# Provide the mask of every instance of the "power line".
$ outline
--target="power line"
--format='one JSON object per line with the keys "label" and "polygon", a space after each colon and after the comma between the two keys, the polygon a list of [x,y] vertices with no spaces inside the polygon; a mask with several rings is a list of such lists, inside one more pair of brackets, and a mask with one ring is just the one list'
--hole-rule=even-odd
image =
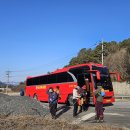
{"label": "power line", "polygon": [[[63,60],[67,58],[71,58],[73,54],[74,55],[75,54],[76,56],[77,52],[73,52],[75,53],[71,53],[70,55],[63,57],[57,58],[49,62],[39,66],[33,68],[22,70],[10,71],[13,72],[18,72],[22,73],[23,72],[28,72],[26,71],[31,72],[36,70],[40,67],[47,66],[52,66],[53,64],[51,63],[55,63],[54,62]],[[96,46],[98,44],[94,44],[89,46],[86,48],[90,48]],[[58,63],[57,62],[57,64],[58,64]]]}
{"label": "power line", "polygon": [[[28,69],[22,70],[15,70],[9,71],[11,70],[6,71],[7,82],[7,86],[6,89],[7,87],[6,91],[8,89],[10,81],[10,77],[18,77],[23,76],[23,75],[12,76],[11,75],[11,73],[18,73],[27,72],[25,75],[24,73],[24,77],[25,76],[29,75],[28,72],[30,72],[37,70],[39,67],[40,69],[39,65],[38,67]],[[53,64],[52,63],[56,62],[54,63],[58,65],[59,64],[55,61],[60,61],[65,59],[68,58],[72,57],[74,55],[78,54],[78,52],[75,52],[68,55],[68,56],[56,58],[48,63],[41,65],[40,66],[42,67],[45,66],[52,66]],[[87,46],[88,49],[93,47],[97,45],[97,43],[89,46]],[[2,76],[3,78],[5,77],[3,76]]]}

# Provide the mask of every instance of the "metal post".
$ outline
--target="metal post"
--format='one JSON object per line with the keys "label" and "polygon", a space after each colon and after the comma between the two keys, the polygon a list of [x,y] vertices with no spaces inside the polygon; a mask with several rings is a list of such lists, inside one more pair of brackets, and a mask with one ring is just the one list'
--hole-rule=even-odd
{"label": "metal post", "polygon": [[8,94],[8,90],[9,84],[10,72],[12,71],[6,71],[7,79],[6,92],[6,94]]}
{"label": "metal post", "polygon": [[104,63],[103,59],[104,60],[103,54],[104,56],[104,54],[103,50],[104,52],[103,48],[104,50],[103,45],[103,38],[102,41],[102,66]]}

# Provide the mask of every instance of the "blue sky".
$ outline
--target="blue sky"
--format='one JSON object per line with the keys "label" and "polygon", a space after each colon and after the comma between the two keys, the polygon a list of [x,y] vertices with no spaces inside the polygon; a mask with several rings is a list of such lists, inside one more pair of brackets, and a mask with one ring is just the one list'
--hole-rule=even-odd
{"label": "blue sky", "polygon": [[19,72],[12,72],[11,75],[12,76],[10,80],[15,82],[24,81],[26,76],[33,75],[37,75],[46,73],[62,67],[68,63],[72,57],[76,56],[78,51],[83,48],[89,48],[93,45],[101,40],[102,38],[106,41],[121,41],[130,37],[130,0],[0,0],[0,64],[0,81],[6,81],[5,71],[10,70],[17,71]]}

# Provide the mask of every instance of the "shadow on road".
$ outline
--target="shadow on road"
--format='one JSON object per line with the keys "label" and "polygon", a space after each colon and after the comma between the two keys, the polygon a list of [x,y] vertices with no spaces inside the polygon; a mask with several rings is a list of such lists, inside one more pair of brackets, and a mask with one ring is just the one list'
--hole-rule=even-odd
{"label": "shadow on road", "polygon": [[113,104],[111,103],[107,104],[102,105],[105,107],[113,106]]}
{"label": "shadow on road", "polygon": [[61,115],[69,110],[70,110],[71,107],[64,105],[65,106],[58,107],[57,110],[58,114],[57,112],[57,118],[61,116]]}
{"label": "shadow on road", "polygon": [[[113,106],[115,104],[109,103],[107,104],[102,105],[105,107]],[[88,105],[91,107],[95,107],[95,105],[91,104]]]}

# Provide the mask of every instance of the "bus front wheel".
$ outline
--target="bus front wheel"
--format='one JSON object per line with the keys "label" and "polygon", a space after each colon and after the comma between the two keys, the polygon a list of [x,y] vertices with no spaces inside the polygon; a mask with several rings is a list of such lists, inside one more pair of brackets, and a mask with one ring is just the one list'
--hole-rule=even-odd
{"label": "bus front wheel", "polygon": [[68,105],[72,106],[73,104],[73,95],[69,95],[68,98]]}

